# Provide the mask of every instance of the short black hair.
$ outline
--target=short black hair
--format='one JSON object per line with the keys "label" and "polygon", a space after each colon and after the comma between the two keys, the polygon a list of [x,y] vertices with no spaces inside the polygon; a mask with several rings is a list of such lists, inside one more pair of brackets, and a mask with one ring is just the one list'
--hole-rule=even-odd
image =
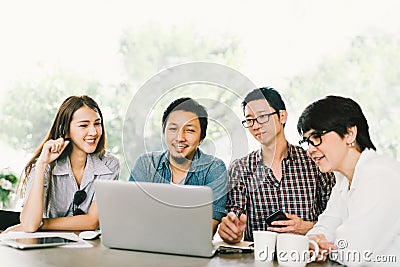
{"label": "short black hair", "polygon": [[163,114],[162,121],[162,129],[164,133],[166,125],[166,124],[168,117],[169,116],[171,112],[181,110],[189,112],[196,114],[199,120],[201,129],[200,138],[200,140],[202,140],[206,137],[206,133],[208,124],[208,114],[204,106],[201,105],[196,101],[189,97],[184,97],[175,100],[171,103],[170,104],[164,112]]}
{"label": "short black hair", "polygon": [[[254,89],[254,90],[247,94],[244,100],[241,104],[243,108],[243,115],[245,112],[245,108],[248,103],[255,100],[265,99],[271,107],[275,109],[275,111],[283,110],[287,110],[284,102],[281,96],[274,88],[268,87],[263,87],[261,88]],[[279,118],[279,114],[278,112],[278,116]]]}
{"label": "short black hair", "polygon": [[349,128],[355,126],[357,127],[357,134],[356,141],[362,152],[366,148],[376,150],[376,149],[370,138],[369,127],[366,118],[363,113],[360,106],[352,99],[338,96],[332,96],[332,95],[316,101],[306,107],[299,118],[297,125],[297,129],[300,135],[302,135],[312,129],[319,131],[331,130],[334,131],[342,137],[347,133]]}

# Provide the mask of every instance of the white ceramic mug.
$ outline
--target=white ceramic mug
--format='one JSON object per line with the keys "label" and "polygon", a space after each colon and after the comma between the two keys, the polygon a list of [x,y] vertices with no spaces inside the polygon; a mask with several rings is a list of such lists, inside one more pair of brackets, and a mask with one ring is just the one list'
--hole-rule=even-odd
{"label": "white ceramic mug", "polygon": [[253,231],[254,245],[254,256],[257,261],[266,262],[273,261],[275,252],[276,240],[277,234],[276,232],[266,231]]}
{"label": "white ceramic mug", "polygon": [[[277,236],[277,246],[276,251],[279,264],[283,266],[306,266],[306,264],[315,260],[319,252],[319,248],[317,243],[313,240],[309,240],[306,236],[301,235],[291,234],[284,233]],[[313,245],[315,251],[311,252],[309,249],[309,244]]]}

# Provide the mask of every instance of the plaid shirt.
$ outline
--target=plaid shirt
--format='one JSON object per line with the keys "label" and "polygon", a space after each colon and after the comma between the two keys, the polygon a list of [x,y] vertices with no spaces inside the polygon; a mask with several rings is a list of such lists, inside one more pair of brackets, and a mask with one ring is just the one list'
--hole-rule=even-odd
{"label": "plaid shirt", "polygon": [[298,216],[306,221],[317,221],[318,215],[324,211],[332,189],[335,183],[335,178],[333,173],[321,173],[315,164],[301,147],[289,145],[287,155],[282,162],[282,178],[279,182],[275,177],[271,169],[263,164],[261,149],[252,152],[244,157],[233,161],[229,168],[230,191],[228,193],[227,210],[232,211],[239,215],[243,213],[247,215],[247,223],[244,240],[250,241],[253,240],[252,230],[266,230],[267,226],[264,219],[277,210],[281,210]]}

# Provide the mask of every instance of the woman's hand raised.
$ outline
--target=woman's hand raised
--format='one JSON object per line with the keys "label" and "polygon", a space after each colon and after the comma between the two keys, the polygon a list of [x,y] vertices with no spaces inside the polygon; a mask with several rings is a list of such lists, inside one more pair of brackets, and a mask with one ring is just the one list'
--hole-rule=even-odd
{"label": "woman's hand raised", "polygon": [[40,155],[38,159],[38,162],[40,162],[44,164],[47,164],[52,162],[58,158],[70,142],[69,140],[65,140],[61,137],[55,140],[49,140],[44,144]]}

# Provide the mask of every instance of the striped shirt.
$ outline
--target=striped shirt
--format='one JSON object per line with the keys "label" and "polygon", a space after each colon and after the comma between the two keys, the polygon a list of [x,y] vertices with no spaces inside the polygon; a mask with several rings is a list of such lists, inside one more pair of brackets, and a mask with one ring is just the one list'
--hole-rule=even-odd
{"label": "striped shirt", "polygon": [[[120,164],[118,159],[108,151],[101,158],[95,154],[88,154],[83,176],[80,186],[78,186],[71,167],[69,157],[56,160],[56,164],[53,170],[51,180],[49,176],[49,166],[48,164],[45,173],[44,192],[44,218],[52,218],[72,216],[73,210],[73,201],[75,192],[79,190],[84,190],[87,196],[79,207],[83,211],[87,213],[93,201],[96,200],[94,188],[94,180],[99,179],[115,180],[119,178]],[[34,167],[30,173],[28,181],[27,188],[23,205],[28,198],[34,178]],[[51,184],[50,189],[48,191],[49,186],[49,180]]]}
{"label": "striped shirt", "polygon": [[243,213],[247,215],[247,224],[244,236],[244,240],[250,241],[254,239],[252,233],[255,230],[266,230],[267,226],[264,220],[275,211],[280,210],[296,215],[306,221],[317,221],[318,215],[324,211],[332,189],[335,183],[335,178],[333,173],[321,173],[316,165],[308,156],[306,152],[301,147],[288,145],[288,151],[287,155],[282,162],[282,177],[280,181],[276,179],[271,169],[264,165],[260,149],[232,162],[229,168],[230,191],[228,193],[227,210],[235,212],[238,216]]}

